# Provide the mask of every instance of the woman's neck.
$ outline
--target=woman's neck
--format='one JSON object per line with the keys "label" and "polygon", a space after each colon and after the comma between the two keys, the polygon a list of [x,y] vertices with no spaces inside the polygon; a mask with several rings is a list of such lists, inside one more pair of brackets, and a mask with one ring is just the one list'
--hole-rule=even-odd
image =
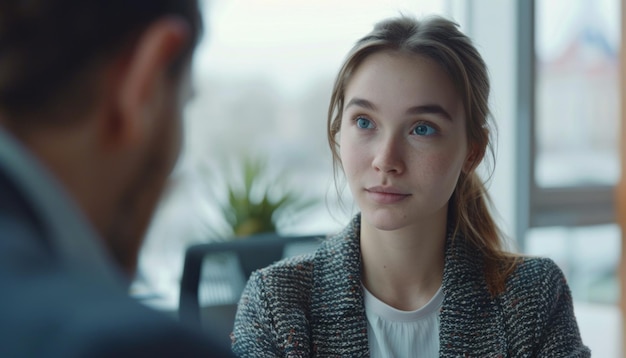
{"label": "woman's neck", "polygon": [[434,295],[441,286],[444,266],[444,254],[446,239],[446,227],[445,220],[441,223],[431,222],[426,225],[419,224],[393,231],[383,231],[375,228],[362,219],[360,235],[362,262],[362,280],[364,285],[374,296],[393,307],[402,310],[409,311],[418,309],[425,305]]}

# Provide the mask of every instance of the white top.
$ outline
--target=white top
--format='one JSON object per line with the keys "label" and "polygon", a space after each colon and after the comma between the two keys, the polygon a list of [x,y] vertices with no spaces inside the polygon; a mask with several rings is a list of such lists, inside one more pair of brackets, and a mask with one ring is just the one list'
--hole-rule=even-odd
{"label": "white top", "polygon": [[439,313],[444,297],[441,287],[426,305],[416,311],[402,311],[391,307],[374,296],[363,286],[365,309],[368,322],[368,337],[370,353],[370,357],[375,358],[410,357],[439,357]]}

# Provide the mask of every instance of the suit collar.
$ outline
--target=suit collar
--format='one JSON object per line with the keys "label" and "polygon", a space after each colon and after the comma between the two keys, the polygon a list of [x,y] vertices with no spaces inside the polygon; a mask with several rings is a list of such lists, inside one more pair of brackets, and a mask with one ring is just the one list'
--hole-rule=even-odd
{"label": "suit collar", "polygon": [[85,218],[82,212],[54,176],[43,167],[33,155],[14,138],[0,127],[0,169],[9,181],[13,183],[32,210],[43,231],[53,251],[60,257],[62,264],[67,266],[72,272],[93,278],[97,277],[98,281],[116,288],[124,289],[125,281],[119,268],[111,261],[101,240]]}

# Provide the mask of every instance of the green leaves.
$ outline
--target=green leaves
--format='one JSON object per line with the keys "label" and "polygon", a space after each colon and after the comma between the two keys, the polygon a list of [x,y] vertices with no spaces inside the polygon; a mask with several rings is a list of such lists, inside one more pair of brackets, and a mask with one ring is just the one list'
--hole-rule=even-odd
{"label": "green leaves", "polygon": [[290,188],[287,181],[288,175],[284,170],[271,176],[266,161],[247,157],[242,160],[239,168],[231,172],[233,176],[225,180],[228,194],[225,202],[221,203],[220,208],[225,220],[232,230],[231,236],[241,237],[264,232],[275,232],[279,221],[286,220],[318,203],[318,199],[304,198],[301,194]]}

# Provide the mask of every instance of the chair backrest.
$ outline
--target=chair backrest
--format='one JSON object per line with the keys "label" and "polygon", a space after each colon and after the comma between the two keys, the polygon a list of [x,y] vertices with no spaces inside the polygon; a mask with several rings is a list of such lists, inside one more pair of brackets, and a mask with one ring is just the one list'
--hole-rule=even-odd
{"label": "chair backrest", "polygon": [[[320,235],[298,236],[280,236],[274,233],[259,234],[230,241],[206,243],[190,246],[186,251],[180,290],[179,311],[179,318],[183,323],[203,329],[200,302],[200,288],[204,274],[203,266],[206,257],[223,254],[237,257],[239,271],[244,283],[253,271],[267,266],[284,257],[292,256],[295,254],[314,250],[324,236]],[[220,308],[229,312],[218,314],[226,318],[215,318],[226,322],[211,322],[212,325],[230,325],[227,329],[231,330],[237,303],[235,302]],[[288,252],[290,247],[296,247],[304,245],[305,249],[295,252]],[[236,288],[237,299],[244,284]],[[218,290],[218,287],[209,287],[208,290]],[[235,284],[231,282],[227,282],[231,286]]]}

